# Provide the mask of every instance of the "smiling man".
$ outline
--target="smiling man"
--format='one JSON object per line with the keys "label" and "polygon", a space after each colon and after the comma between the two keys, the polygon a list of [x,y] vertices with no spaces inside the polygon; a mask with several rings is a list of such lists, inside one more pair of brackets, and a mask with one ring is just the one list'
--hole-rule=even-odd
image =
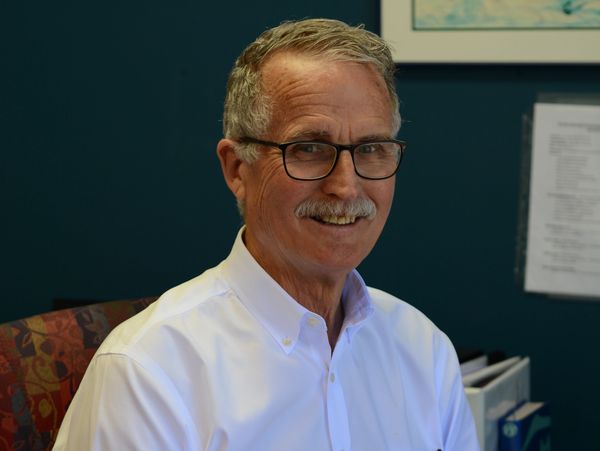
{"label": "smiling man", "polygon": [[80,450],[336,450],[478,451],[472,416],[466,402],[455,352],[448,338],[417,310],[387,293],[367,287],[355,269],[369,253],[381,234],[392,204],[396,175],[406,144],[395,139],[400,123],[394,80],[394,66],[387,45],[367,30],[327,19],[285,23],[260,35],[238,58],[229,79],[224,114],[224,137],[216,149],[226,183],[236,198],[244,223],[229,255],[220,265],[165,293],[154,305],[114,330],[96,354],[64,420],[55,449]]}

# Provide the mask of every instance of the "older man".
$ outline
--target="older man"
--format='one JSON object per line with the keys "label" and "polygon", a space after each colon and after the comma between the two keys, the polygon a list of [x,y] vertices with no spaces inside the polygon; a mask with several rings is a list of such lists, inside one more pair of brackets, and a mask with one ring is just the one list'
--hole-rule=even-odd
{"label": "older man", "polygon": [[478,449],[472,418],[463,391],[457,359],[449,339],[416,309],[384,292],[367,287],[354,268],[368,255],[381,233],[392,204],[396,173],[406,145],[394,139],[399,127],[398,102],[394,85],[394,66],[385,42],[370,32],[328,19],[285,23],[264,33],[241,54],[229,78],[224,118],[224,137],[216,148],[226,182],[236,198],[245,223],[228,258],[218,266],[164,294],[159,301],[115,330],[96,354],[65,418],[55,450],[272,450],[299,451],[342,450],[473,451]]}

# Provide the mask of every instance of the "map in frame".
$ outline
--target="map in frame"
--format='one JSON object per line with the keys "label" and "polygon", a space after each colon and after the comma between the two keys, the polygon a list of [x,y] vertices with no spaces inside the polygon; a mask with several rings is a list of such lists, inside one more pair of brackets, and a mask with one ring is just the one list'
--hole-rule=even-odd
{"label": "map in frame", "polygon": [[477,30],[524,29],[528,30],[539,29],[600,29],[600,0],[413,0],[413,27],[414,31],[425,30]]}

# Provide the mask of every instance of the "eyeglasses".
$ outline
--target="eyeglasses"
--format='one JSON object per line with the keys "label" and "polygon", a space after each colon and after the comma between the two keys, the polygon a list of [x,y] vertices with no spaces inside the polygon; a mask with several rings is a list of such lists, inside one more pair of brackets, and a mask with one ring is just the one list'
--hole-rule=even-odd
{"label": "eyeglasses", "polygon": [[352,158],[356,174],[364,179],[379,180],[392,177],[397,171],[406,148],[406,142],[395,140],[383,140],[345,145],[314,141],[298,141],[283,143],[277,143],[248,137],[244,137],[237,140],[241,143],[249,143],[281,149],[285,171],[288,176],[297,180],[317,180],[325,178],[332,173],[342,151],[348,150]]}

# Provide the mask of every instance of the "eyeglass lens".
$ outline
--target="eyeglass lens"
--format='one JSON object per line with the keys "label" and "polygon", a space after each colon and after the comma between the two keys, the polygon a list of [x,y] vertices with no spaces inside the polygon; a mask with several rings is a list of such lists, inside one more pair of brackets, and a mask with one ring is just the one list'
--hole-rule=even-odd
{"label": "eyeglass lens", "polygon": [[[336,147],[325,143],[303,142],[289,145],[285,151],[285,162],[288,173],[291,177],[302,179],[314,179],[326,176],[331,170],[335,162],[337,152]],[[385,178],[391,176],[397,169],[401,156],[402,146],[394,142],[375,142],[361,144],[354,149],[354,163],[356,171],[359,175],[369,178]]]}

